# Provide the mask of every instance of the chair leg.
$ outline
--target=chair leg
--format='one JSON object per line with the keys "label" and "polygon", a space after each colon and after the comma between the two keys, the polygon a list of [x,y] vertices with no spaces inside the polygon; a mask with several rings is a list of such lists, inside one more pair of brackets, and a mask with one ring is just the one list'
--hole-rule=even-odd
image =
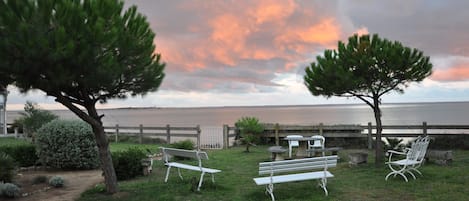
{"label": "chair leg", "polygon": [[212,183],[215,183],[214,174],[212,173],[211,175],[212,179]]}
{"label": "chair leg", "polygon": [[397,170],[390,164],[392,163],[388,163],[388,165],[391,170],[391,172],[385,177],[385,181],[387,181],[389,177],[389,176],[393,175],[395,177],[397,175],[403,176],[402,177],[406,180],[404,181],[408,182],[408,180],[404,173],[406,170],[406,166],[403,166],[401,169]]}

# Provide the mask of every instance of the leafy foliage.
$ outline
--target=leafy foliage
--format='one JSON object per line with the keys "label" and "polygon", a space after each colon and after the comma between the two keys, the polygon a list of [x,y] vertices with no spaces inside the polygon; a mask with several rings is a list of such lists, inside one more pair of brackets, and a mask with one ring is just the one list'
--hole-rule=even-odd
{"label": "leafy foliage", "polygon": [[54,187],[56,188],[63,187],[64,185],[64,179],[60,176],[53,176],[49,181],[49,185]]}
{"label": "leafy foliage", "polygon": [[14,124],[17,126],[24,126],[22,129],[28,133],[31,138],[41,126],[53,120],[58,119],[58,116],[49,111],[45,110],[41,110],[37,104],[29,101],[28,100],[24,107],[24,112],[19,113],[23,116],[18,119],[15,119]]}
{"label": "leafy foliage", "polygon": [[15,198],[20,196],[20,188],[16,185],[12,183],[3,183],[5,184],[0,184],[0,186],[1,194],[6,197],[11,198]]}
{"label": "leafy foliage", "polygon": [[0,181],[3,182],[11,182],[15,174],[16,164],[15,165],[15,160],[10,156],[5,153],[1,152],[0,153]]}
{"label": "leafy foliage", "polygon": [[238,120],[235,124],[235,126],[239,129],[241,137],[241,139],[246,146],[246,152],[249,152],[249,147],[258,141],[260,138],[259,134],[260,134],[264,131],[264,127],[260,124],[258,119],[254,117],[242,117],[242,118]]}
{"label": "leafy foliage", "polygon": [[188,140],[179,141],[171,144],[170,147],[179,149],[192,150],[194,149],[195,145],[193,141],[188,139]]}
{"label": "leafy foliage", "polygon": [[99,167],[98,154],[95,140],[92,132],[91,127],[82,121],[76,120],[55,120],[48,123],[38,130],[36,142],[37,148],[37,152],[39,159],[44,165],[48,165],[55,168],[70,169],[93,169]]}
{"label": "leafy foliage", "polygon": [[[349,37],[347,45],[339,41],[337,50],[325,50],[324,55],[316,57],[316,61],[306,68],[306,74],[304,77],[305,84],[311,93],[316,96],[322,95],[328,97],[334,96],[347,97],[355,97],[363,101],[373,109],[377,130],[377,141],[381,141],[382,124],[381,121],[381,111],[379,107],[381,103],[381,96],[391,91],[402,93],[410,82],[419,82],[431,74],[432,68],[429,57],[424,56],[422,51],[403,46],[400,42],[393,42],[386,39],[382,39],[376,34],[372,36],[366,35],[360,36],[356,35]],[[383,159],[383,148],[380,143],[377,143],[376,150],[376,161],[378,165]]]}
{"label": "leafy foliage", "polygon": [[133,178],[137,176],[143,175],[143,166],[141,162],[141,160],[147,158],[146,154],[141,150],[137,148],[131,148],[125,151],[113,152],[112,155],[114,165],[116,173],[117,179],[120,180],[125,180]]}
{"label": "leafy foliage", "polygon": [[161,62],[161,56],[155,53],[154,34],[145,16],[137,12],[136,6],[130,6],[124,11],[124,2],[120,0],[51,1],[33,0],[18,0],[16,1],[0,1],[0,78],[0,85],[13,84],[23,92],[35,89],[41,90],[72,111],[80,118],[92,126],[100,152],[100,156],[108,193],[114,193],[118,191],[116,178],[101,118],[96,109],[96,102],[105,103],[109,99],[141,95],[154,91],[158,89],[164,77],[164,68],[165,64]]}
{"label": "leafy foliage", "polygon": [[38,156],[36,154],[36,149],[34,145],[29,143],[25,144],[21,143],[22,144],[17,144],[0,146],[0,152],[3,152],[7,154],[13,158],[17,162],[19,166],[24,167],[35,165],[38,160]]}
{"label": "leafy foliage", "polygon": [[400,151],[406,146],[402,143],[403,141],[403,139],[401,138],[393,138],[387,137],[386,139],[387,143],[385,148],[388,150],[393,150]]}

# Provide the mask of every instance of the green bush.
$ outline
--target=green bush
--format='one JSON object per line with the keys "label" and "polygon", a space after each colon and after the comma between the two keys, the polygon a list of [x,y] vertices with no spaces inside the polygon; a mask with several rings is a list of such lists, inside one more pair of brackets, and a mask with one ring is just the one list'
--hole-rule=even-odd
{"label": "green bush", "polygon": [[5,184],[1,184],[0,191],[1,189],[1,193],[0,194],[6,197],[11,198],[15,198],[20,196],[20,188],[14,184],[10,183],[3,183]]}
{"label": "green bush", "polygon": [[3,152],[11,156],[17,162],[20,167],[26,167],[30,166],[35,165],[38,160],[38,158],[36,154],[36,150],[35,145],[27,143],[29,144],[24,144],[8,145],[4,146],[0,146],[0,152]]}
{"label": "green bush", "polygon": [[46,124],[38,130],[36,138],[37,154],[41,163],[54,168],[65,169],[93,169],[98,167],[99,165],[98,151],[91,127],[85,122],[77,120],[55,120]]}
{"label": "green bush", "polygon": [[37,175],[39,176],[35,176],[32,181],[32,183],[33,185],[42,183],[46,183],[47,179],[47,176],[43,175]]}
{"label": "green bush", "polygon": [[11,182],[15,174],[15,170],[16,166],[14,159],[10,156],[5,153],[1,152],[0,153],[0,183],[1,181],[6,182]]}
{"label": "green bush", "polygon": [[242,118],[238,120],[235,124],[236,128],[239,129],[240,133],[241,140],[246,146],[246,152],[249,152],[249,147],[254,144],[258,142],[260,138],[260,134],[264,131],[264,127],[260,124],[258,119],[254,117],[242,117]]}
{"label": "green bush", "polygon": [[141,162],[141,160],[147,158],[146,154],[141,150],[137,148],[131,148],[125,151],[113,152],[112,154],[113,164],[115,169],[116,175],[118,180],[125,180],[133,178],[137,176],[143,175],[143,166]]}
{"label": "green bush", "polygon": [[177,142],[171,144],[170,147],[180,149],[189,150],[193,150],[195,146],[194,142],[191,140],[185,140]]}
{"label": "green bush", "polygon": [[28,137],[32,137],[34,142],[35,135],[38,129],[47,123],[53,120],[58,119],[58,116],[49,111],[45,110],[43,110],[35,103],[28,101],[27,102],[24,107],[24,112],[19,113],[22,115],[20,118],[14,120],[14,126],[25,132],[28,136]]}
{"label": "green bush", "polygon": [[49,185],[54,187],[56,188],[63,187],[64,183],[64,179],[62,177],[58,176],[53,176],[49,181]]}

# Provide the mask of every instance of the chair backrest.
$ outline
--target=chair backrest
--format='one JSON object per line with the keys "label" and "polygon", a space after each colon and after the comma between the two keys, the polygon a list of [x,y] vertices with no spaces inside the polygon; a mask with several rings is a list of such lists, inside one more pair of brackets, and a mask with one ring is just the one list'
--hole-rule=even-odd
{"label": "chair backrest", "polygon": [[338,159],[337,155],[332,155],[334,156],[329,156],[309,158],[300,159],[288,160],[269,162],[265,162],[259,163],[259,175],[271,174],[271,175],[279,173],[295,172],[302,171],[320,169],[324,169],[326,172],[328,167],[335,167],[337,164],[337,159]]}
{"label": "chair backrest", "polygon": [[318,148],[325,148],[325,138],[323,136],[319,135],[315,135],[311,137],[314,140],[308,141],[308,143],[309,147]]}
{"label": "chair backrest", "polygon": [[292,139],[287,141],[289,142],[289,146],[299,146],[299,141],[297,140],[293,140],[296,139],[300,139],[304,137],[301,135],[289,135],[284,138],[288,139]]}
{"label": "chair backrest", "polygon": [[423,137],[419,136],[412,144],[411,147],[407,153],[407,159],[411,160],[420,161],[420,163],[424,159],[429,143],[430,140],[429,140],[428,136]]}

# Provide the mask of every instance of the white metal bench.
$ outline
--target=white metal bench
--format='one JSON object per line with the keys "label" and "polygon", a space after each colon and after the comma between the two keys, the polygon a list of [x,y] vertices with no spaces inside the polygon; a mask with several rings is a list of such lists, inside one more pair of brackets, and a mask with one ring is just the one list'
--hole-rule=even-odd
{"label": "white metal bench", "polygon": [[[309,158],[289,160],[270,162],[265,162],[259,163],[259,175],[263,175],[270,174],[270,176],[264,177],[255,178],[253,179],[257,185],[266,185],[266,193],[269,193],[273,201],[276,200],[273,193],[274,189],[273,184],[300,181],[319,179],[319,186],[322,187],[327,197],[328,193],[326,186],[327,184],[327,178],[334,177],[328,170],[329,167],[335,167],[337,164],[337,155],[332,156],[328,156]],[[321,171],[312,171],[319,169]],[[283,174],[277,175],[279,173]]]}
{"label": "white metal bench", "polygon": [[[200,171],[201,174],[197,190],[199,191],[202,184],[205,173],[210,173],[212,178],[212,182],[215,182],[214,177],[215,173],[221,172],[221,170],[203,167],[202,164],[202,160],[208,160],[208,156],[206,152],[194,150],[188,150],[169,148],[162,147],[163,158],[165,164],[168,168],[166,173],[165,182],[168,180],[170,171],[172,167],[178,168],[178,174],[182,181],[183,178],[181,174],[180,169],[184,169],[196,171]],[[196,159],[198,160],[198,166],[171,161],[171,158],[174,158],[174,156],[184,157]]]}
{"label": "white metal bench", "polygon": [[[412,144],[410,148],[405,149],[405,152],[399,152],[391,150],[388,151],[389,155],[388,163],[386,162],[391,170],[391,171],[385,178],[386,182],[390,175],[394,176],[399,175],[403,177],[407,183],[408,181],[405,174],[407,173],[411,175],[415,180],[416,178],[413,172],[415,172],[421,175],[422,174],[418,169],[424,161],[424,159],[427,149],[430,140],[429,140],[428,136],[422,137],[419,136]],[[392,161],[393,155],[405,155],[407,158],[403,159]]]}

